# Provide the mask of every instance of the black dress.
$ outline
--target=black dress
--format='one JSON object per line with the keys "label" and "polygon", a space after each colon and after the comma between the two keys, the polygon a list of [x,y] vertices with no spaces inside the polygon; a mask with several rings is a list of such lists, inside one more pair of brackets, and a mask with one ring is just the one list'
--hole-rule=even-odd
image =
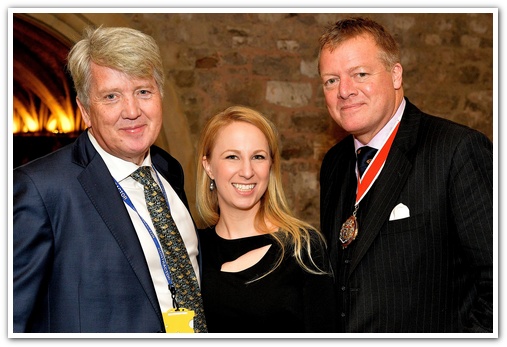
{"label": "black dress", "polygon": [[[329,275],[313,275],[303,270],[290,253],[276,270],[265,277],[252,283],[248,282],[261,276],[270,270],[274,264],[280,251],[278,244],[269,234],[230,240],[219,237],[214,228],[199,230],[202,256],[202,272],[201,285],[204,307],[209,333],[257,333],[332,332],[336,331],[336,315],[333,290],[333,277]],[[250,268],[234,273],[220,271],[222,264],[231,261],[248,252],[270,244],[272,245],[262,259]],[[325,250],[319,246],[311,250],[315,261],[325,269],[329,269],[328,260]]]}

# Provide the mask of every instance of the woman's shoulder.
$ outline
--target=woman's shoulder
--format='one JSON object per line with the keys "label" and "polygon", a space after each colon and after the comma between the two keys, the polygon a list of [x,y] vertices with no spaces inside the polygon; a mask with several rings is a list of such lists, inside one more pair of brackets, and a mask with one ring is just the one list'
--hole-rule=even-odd
{"label": "woman's shoulder", "polygon": [[198,230],[197,231],[199,242],[202,245],[209,246],[207,245],[216,244],[218,241],[218,237],[216,233],[214,225],[209,227],[201,228],[196,229]]}
{"label": "woman's shoulder", "polygon": [[197,232],[199,236],[200,237],[208,237],[215,234],[215,227],[213,226],[209,226],[211,227],[199,228],[198,227]]}

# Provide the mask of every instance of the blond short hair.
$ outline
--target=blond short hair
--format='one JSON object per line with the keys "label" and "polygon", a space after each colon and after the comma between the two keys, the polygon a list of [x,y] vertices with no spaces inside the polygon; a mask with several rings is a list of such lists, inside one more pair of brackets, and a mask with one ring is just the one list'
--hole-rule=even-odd
{"label": "blond short hair", "polygon": [[89,27],[84,30],[83,38],[74,45],[68,55],[67,67],[72,77],[77,96],[85,108],[89,109],[89,93],[91,78],[91,62],[120,71],[130,76],[138,78],[154,78],[162,97],[164,86],[164,72],[159,48],[155,40],[150,36],[132,28],[122,27],[102,27],[96,28]]}
{"label": "blond short hair", "polygon": [[368,18],[362,17],[350,17],[336,22],[329,26],[319,39],[320,48],[320,52],[325,49],[333,50],[343,42],[352,38],[363,35],[368,35],[373,38],[381,53],[379,58],[382,60],[387,70],[389,70],[396,64],[401,62],[401,55],[399,47],[393,36],[380,24]]}

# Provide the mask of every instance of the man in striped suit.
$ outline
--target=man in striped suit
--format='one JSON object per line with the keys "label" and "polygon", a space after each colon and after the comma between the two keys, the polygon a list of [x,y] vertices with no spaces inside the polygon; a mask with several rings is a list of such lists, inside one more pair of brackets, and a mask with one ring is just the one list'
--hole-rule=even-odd
{"label": "man in striped suit", "polygon": [[[492,143],[485,135],[462,125],[423,113],[404,96],[399,49],[393,37],[379,24],[366,18],[349,18],[337,22],[322,35],[319,62],[319,69],[328,111],[337,124],[351,134],[329,150],[323,161],[320,174],[321,194],[321,228],[328,241],[337,283],[336,294],[340,316],[337,332],[366,333],[428,333],[493,332],[493,170]],[[360,174],[356,162],[356,152],[364,145],[375,149],[365,173]]]}

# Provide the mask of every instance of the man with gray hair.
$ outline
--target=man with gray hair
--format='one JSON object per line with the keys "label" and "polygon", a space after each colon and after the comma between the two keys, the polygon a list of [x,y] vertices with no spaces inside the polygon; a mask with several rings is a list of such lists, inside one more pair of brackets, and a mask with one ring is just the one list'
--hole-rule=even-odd
{"label": "man with gray hair", "polygon": [[75,44],[68,55],[68,68],[72,76],[77,94],[76,100],[87,128],[74,143],[14,170],[13,181],[13,295],[13,323],[15,333],[32,332],[62,333],[207,332],[199,289],[198,241],[194,222],[190,214],[184,188],[184,175],[180,163],[165,151],[153,145],[162,127],[162,106],[164,74],[159,48],[152,37],[134,29],[118,27],[100,27],[86,30],[84,38]]}

